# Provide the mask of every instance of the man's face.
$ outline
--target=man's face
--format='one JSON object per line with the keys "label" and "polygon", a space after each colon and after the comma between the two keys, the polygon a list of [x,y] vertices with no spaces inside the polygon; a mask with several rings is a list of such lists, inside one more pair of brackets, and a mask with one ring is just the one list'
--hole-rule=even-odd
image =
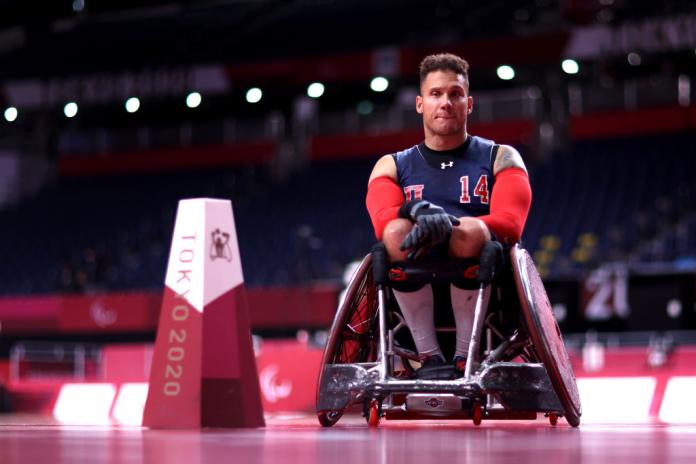
{"label": "man's face", "polygon": [[416,106],[417,112],[423,115],[425,130],[433,135],[445,136],[463,133],[466,129],[466,121],[473,108],[473,100],[468,94],[468,86],[463,76],[451,71],[435,71],[428,74],[421,85],[421,94],[416,99]]}

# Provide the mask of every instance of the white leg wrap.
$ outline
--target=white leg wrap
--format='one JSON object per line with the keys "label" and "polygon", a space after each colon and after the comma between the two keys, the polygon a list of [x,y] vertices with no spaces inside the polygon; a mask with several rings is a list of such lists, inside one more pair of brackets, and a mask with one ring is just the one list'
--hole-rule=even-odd
{"label": "white leg wrap", "polygon": [[[456,326],[456,341],[455,356],[461,356],[466,357],[468,352],[471,337],[473,330],[474,317],[476,302],[478,295],[478,289],[468,290],[458,288],[450,284],[451,300]],[[482,308],[485,314],[488,303],[490,293],[489,289],[485,289]]]}
{"label": "white leg wrap", "polygon": [[422,288],[414,292],[405,292],[393,290],[394,295],[398,303],[405,320],[411,332],[418,352],[422,355],[440,355],[444,360],[436,335],[434,324],[434,299],[431,285],[427,284]]}

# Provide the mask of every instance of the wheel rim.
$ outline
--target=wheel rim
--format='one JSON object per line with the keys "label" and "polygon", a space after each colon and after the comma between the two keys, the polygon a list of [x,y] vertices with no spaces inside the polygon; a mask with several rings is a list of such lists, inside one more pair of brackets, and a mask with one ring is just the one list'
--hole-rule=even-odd
{"label": "wheel rim", "polygon": [[376,323],[377,306],[376,289],[373,281],[370,255],[367,255],[357,272],[362,272],[362,278],[355,279],[346,292],[344,302],[337,313],[331,330],[333,337],[327,344],[324,360],[325,364],[350,363],[369,360],[374,354],[375,341],[372,329]]}

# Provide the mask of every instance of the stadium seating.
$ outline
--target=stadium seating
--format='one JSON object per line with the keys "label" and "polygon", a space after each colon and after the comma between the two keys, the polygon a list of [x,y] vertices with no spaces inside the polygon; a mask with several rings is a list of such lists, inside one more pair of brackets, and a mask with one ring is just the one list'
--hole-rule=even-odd
{"label": "stadium seating", "polygon": [[[327,279],[339,283],[344,265],[364,253],[374,239],[364,205],[365,187],[374,159],[316,162],[282,180],[272,180],[267,169],[259,166],[171,173],[58,179],[37,195],[13,209],[0,212],[2,223],[13,225],[0,230],[0,240],[10,245],[0,280],[0,294],[12,294],[160,288],[162,282],[177,201],[182,198],[207,196],[233,199],[246,282],[253,286],[289,285]],[[523,241],[530,251],[545,250],[544,243],[553,247],[537,257],[546,275],[568,274],[596,266],[600,260],[661,261],[687,263],[693,261],[696,224],[693,213],[696,160],[691,155],[694,143],[688,134],[666,137],[621,138],[578,142],[541,162],[529,162],[534,200]]]}

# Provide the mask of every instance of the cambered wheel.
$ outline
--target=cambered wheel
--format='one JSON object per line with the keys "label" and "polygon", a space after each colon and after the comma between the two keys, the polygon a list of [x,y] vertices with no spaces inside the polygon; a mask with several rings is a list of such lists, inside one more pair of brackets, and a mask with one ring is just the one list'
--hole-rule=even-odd
{"label": "cambered wheel", "polygon": [[551,412],[553,413],[549,413],[548,416],[549,422],[551,426],[556,426],[558,422],[559,417],[557,413]]}
{"label": "cambered wheel", "polygon": [[[372,273],[372,258],[369,253],[363,260],[354,275],[346,291],[343,302],[338,309],[335,315],[324,352],[317,385],[317,404],[319,404],[324,366],[332,364],[348,364],[362,362],[370,362],[376,360],[377,335],[376,330],[378,320],[377,316],[378,300]],[[343,414],[344,410],[318,410],[317,415],[322,426],[329,427],[335,424]]]}
{"label": "cambered wheel", "polygon": [[472,414],[472,420],[474,424],[474,425],[478,426],[481,424],[483,416],[483,409],[480,403],[475,403],[473,407]]}
{"label": "cambered wheel", "polygon": [[580,397],[571,363],[565,347],[559,327],[553,315],[552,308],[540,277],[528,252],[517,245],[511,249],[511,259],[513,267],[515,281],[528,332],[533,343],[533,350],[544,365],[555,391],[564,410],[564,417],[571,426],[576,427],[580,424],[581,408]]}

